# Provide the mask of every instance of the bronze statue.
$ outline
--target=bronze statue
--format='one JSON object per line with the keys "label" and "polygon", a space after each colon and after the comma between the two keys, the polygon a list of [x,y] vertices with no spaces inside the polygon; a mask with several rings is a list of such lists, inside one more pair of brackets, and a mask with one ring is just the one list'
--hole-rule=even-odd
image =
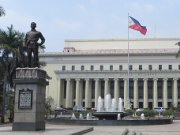
{"label": "bronze statue", "polygon": [[[41,32],[37,31],[36,31],[35,27],[36,29],[36,24],[37,23],[33,22],[31,24],[31,31],[27,32],[25,38],[25,46],[27,47],[28,63],[28,67],[39,67],[39,62],[38,49],[39,47],[44,48],[46,48],[43,45],[44,41],[45,43],[45,38],[43,36]],[[38,40],[41,39],[41,43],[38,43]],[[33,53],[33,57],[32,55]]]}

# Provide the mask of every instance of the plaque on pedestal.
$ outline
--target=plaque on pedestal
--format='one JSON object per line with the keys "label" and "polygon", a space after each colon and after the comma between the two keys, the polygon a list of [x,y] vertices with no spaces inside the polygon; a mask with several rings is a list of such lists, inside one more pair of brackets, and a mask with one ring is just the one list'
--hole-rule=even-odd
{"label": "plaque on pedestal", "polygon": [[32,109],[32,102],[33,94],[33,90],[31,90],[27,88],[28,89],[25,89],[19,90],[19,93],[18,106],[19,109]]}

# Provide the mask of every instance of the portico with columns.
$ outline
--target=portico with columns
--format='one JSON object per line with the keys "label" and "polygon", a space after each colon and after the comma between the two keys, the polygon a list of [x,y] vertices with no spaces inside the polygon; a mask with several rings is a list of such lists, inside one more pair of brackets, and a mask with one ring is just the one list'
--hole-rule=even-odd
{"label": "portico with columns", "polygon": [[[98,98],[100,95],[103,99],[109,92],[112,98],[114,98],[117,102],[120,97],[123,99],[125,108],[128,108],[128,98],[131,103],[133,108],[154,108],[160,106],[164,106],[162,107],[167,108],[172,105],[176,106],[178,102],[178,85],[177,72],[175,71],[168,72],[168,76],[162,74],[163,71],[148,71],[144,72],[140,71],[136,71],[130,72],[130,79],[129,77],[130,82],[129,91],[127,85],[128,81],[126,71],[117,72],[110,72],[110,71],[105,74],[101,72],[93,71],[97,73],[93,73],[88,75],[87,76],[86,71],[82,72],[76,72],[75,74],[78,74],[78,78],[74,78],[74,71],[73,73],[64,71],[57,70],[56,73],[59,81],[61,85],[66,85],[66,87],[59,87],[59,96],[64,99],[59,99],[59,104],[67,108],[72,108],[76,105],[77,106],[82,106],[86,108],[96,108],[97,106]],[[168,98],[168,93],[171,94],[170,98]],[[112,87],[110,87],[110,82],[112,82]],[[158,84],[163,86],[158,88]],[[60,93],[65,93],[63,97]],[[64,100],[66,102],[60,102]],[[105,75],[103,79],[103,74]]]}

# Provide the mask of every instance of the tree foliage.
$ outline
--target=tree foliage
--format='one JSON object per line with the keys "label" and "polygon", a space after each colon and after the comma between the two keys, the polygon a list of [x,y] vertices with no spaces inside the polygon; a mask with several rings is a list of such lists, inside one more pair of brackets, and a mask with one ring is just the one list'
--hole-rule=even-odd
{"label": "tree foliage", "polygon": [[3,7],[1,5],[0,7],[0,17],[5,15],[5,11]]}
{"label": "tree foliage", "polygon": [[11,25],[11,26],[6,28],[9,30],[5,31],[1,29],[0,30],[0,68],[1,66],[0,75],[1,75],[0,80],[2,88],[1,92],[2,94],[2,104],[3,108],[2,113],[3,116],[2,121],[4,121],[5,110],[8,108],[5,108],[5,97],[7,97],[6,93],[7,91],[7,89],[10,90],[9,88],[12,88],[13,86],[13,80],[15,77],[15,72],[17,67],[24,67],[26,59],[25,55],[25,51],[23,47],[24,35],[24,34],[14,30],[13,26]]}
{"label": "tree foliage", "polygon": [[14,29],[12,25],[10,27],[6,27],[9,29],[7,31],[1,30],[0,31],[0,53],[1,51],[0,58],[0,62],[1,64],[4,69],[4,81],[8,81],[9,82],[11,87],[13,86],[13,84],[12,80],[14,75],[15,75],[15,71],[17,67],[24,67],[25,65],[26,58],[25,57],[25,51],[23,47],[24,34],[19,32],[15,30]]}
{"label": "tree foliage", "polygon": [[49,96],[49,97],[46,98],[45,105],[45,114],[47,119],[48,117],[51,113],[52,111],[52,107],[54,104],[54,99],[53,98]]}

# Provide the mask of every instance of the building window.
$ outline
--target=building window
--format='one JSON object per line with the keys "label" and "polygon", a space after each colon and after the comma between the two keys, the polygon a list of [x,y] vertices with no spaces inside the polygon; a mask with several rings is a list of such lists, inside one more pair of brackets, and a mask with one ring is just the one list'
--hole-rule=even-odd
{"label": "building window", "polygon": [[123,66],[121,65],[119,65],[119,70],[123,70]]}
{"label": "building window", "polygon": [[103,69],[103,65],[100,65],[100,71],[104,70]]}
{"label": "building window", "polygon": [[73,64],[72,69],[73,72],[75,70],[75,66]]}
{"label": "building window", "polygon": [[169,70],[172,70],[172,65],[169,65]]}
{"label": "building window", "polygon": [[149,70],[152,70],[152,65],[149,65]]}
{"label": "building window", "polygon": [[142,70],[142,65],[139,65],[139,70]]}
{"label": "building window", "polygon": [[112,72],[113,68],[113,65],[110,65],[110,69]]}
{"label": "building window", "polygon": [[66,66],[63,65],[62,68],[63,71],[66,70]]}
{"label": "building window", "polygon": [[159,70],[162,70],[162,65],[159,65]]}
{"label": "building window", "polygon": [[84,70],[84,66],[82,64],[81,69],[82,72]]}
{"label": "building window", "polygon": [[94,66],[92,64],[90,68],[91,70],[92,72],[94,70]]}
{"label": "building window", "polygon": [[129,70],[133,70],[133,66],[131,65],[129,65]]}

